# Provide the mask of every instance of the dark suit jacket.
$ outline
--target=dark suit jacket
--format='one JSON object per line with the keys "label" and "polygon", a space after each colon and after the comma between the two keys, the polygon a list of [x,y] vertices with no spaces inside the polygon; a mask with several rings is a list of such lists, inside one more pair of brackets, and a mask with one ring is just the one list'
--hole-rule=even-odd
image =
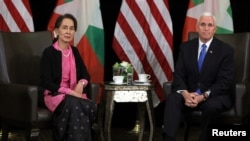
{"label": "dark suit jacket", "polygon": [[198,67],[198,63],[197,59],[198,53],[198,47],[199,43],[198,38],[188,41],[182,44],[180,48],[180,53],[176,65],[173,82],[173,91],[180,90],[187,90],[190,92],[195,92],[199,88],[203,92],[210,90],[211,92],[209,97],[218,97],[226,107],[230,107],[232,104],[230,96],[230,91],[232,87],[234,76],[233,57],[234,59],[234,49],[229,45],[219,40],[214,37],[212,41],[208,50],[202,66],[201,72],[199,72]]}

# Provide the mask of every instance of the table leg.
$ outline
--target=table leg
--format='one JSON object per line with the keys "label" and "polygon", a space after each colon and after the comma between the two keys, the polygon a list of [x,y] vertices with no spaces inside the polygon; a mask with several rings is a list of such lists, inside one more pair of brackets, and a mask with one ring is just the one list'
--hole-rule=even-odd
{"label": "table leg", "polygon": [[113,112],[114,106],[113,96],[114,96],[113,92],[108,92],[104,95],[106,95],[106,100],[105,115],[104,133],[105,141],[111,141],[111,125]]}
{"label": "table leg", "polygon": [[140,127],[139,130],[139,137],[138,141],[142,141],[143,139],[144,130],[145,126],[145,109],[146,105],[145,107],[145,102],[139,102],[138,105],[138,109],[137,113],[138,111],[139,127]]}
{"label": "table leg", "polygon": [[155,123],[154,110],[152,96],[151,90],[149,93],[148,91],[148,101],[146,103],[147,111],[149,119],[150,127],[150,132],[149,141],[153,141],[154,137],[155,127]]}

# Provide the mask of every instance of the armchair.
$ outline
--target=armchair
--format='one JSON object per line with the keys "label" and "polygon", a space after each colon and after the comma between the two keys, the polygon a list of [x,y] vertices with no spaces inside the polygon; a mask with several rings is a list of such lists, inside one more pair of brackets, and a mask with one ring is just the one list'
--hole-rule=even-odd
{"label": "armchair", "polygon": [[[250,77],[249,73],[250,69],[250,33],[246,32],[245,33],[223,34],[217,34],[214,36],[229,44],[235,49],[235,54],[234,58],[235,64],[235,79],[234,84],[235,82],[234,93],[234,103],[233,108],[229,110],[222,113],[215,118],[217,119],[212,121],[213,123],[228,124],[234,125],[239,124],[249,124],[250,114],[250,109],[249,111],[250,103]],[[201,119],[201,111],[195,111],[191,114],[191,118],[185,121],[186,125],[184,140],[188,140],[189,130],[190,127],[194,120],[191,119],[196,119],[196,121],[200,119]],[[171,93],[171,82],[164,82],[163,85],[164,93],[166,94],[166,98],[169,93]],[[192,38],[198,37],[198,34],[194,32],[190,33],[189,34],[189,39],[194,39]]]}
{"label": "armchair", "polygon": [[[40,129],[50,129],[52,120],[52,114],[42,103],[43,95],[38,95],[39,88],[37,87],[40,80],[40,58],[42,54],[43,49],[48,46],[52,43],[51,33],[48,31],[42,31],[38,32],[0,32],[0,118],[2,126],[2,141],[8,141],[8,134],[11,129],[25,129],[26,133],[25,134],[27,141],[32,140],[36,140],[38,137]],[[88,96],[94,100],[96,100],[100,88],[99,84],[95,84],[91,83],[88,88],[89,91]]]}

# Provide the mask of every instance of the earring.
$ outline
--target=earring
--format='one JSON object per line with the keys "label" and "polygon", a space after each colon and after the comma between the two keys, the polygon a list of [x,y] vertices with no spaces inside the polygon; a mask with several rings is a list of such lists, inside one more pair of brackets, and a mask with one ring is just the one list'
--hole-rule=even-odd
{"label": "earring", "polygon": [[55,31],[53,32],[54,34],[54,38],[58,38],[56,37],[58,36]]}

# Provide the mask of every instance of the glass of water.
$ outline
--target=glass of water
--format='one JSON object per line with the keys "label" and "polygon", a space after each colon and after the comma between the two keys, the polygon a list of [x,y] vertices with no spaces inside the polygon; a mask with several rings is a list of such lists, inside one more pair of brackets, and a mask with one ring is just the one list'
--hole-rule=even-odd
{"label": "glass of water", "polygon": [[133,72],[131,73],[127,73],[127,83],[128,85],[132,85],[133,81]]}
{"label": "glass of water", "polygon": [[127,70],[127,83],[128,85],[132,85],[133,83],[133,79],[134,75],[132,74],[134,74],[133,67],[131,67],[131,68]]}

